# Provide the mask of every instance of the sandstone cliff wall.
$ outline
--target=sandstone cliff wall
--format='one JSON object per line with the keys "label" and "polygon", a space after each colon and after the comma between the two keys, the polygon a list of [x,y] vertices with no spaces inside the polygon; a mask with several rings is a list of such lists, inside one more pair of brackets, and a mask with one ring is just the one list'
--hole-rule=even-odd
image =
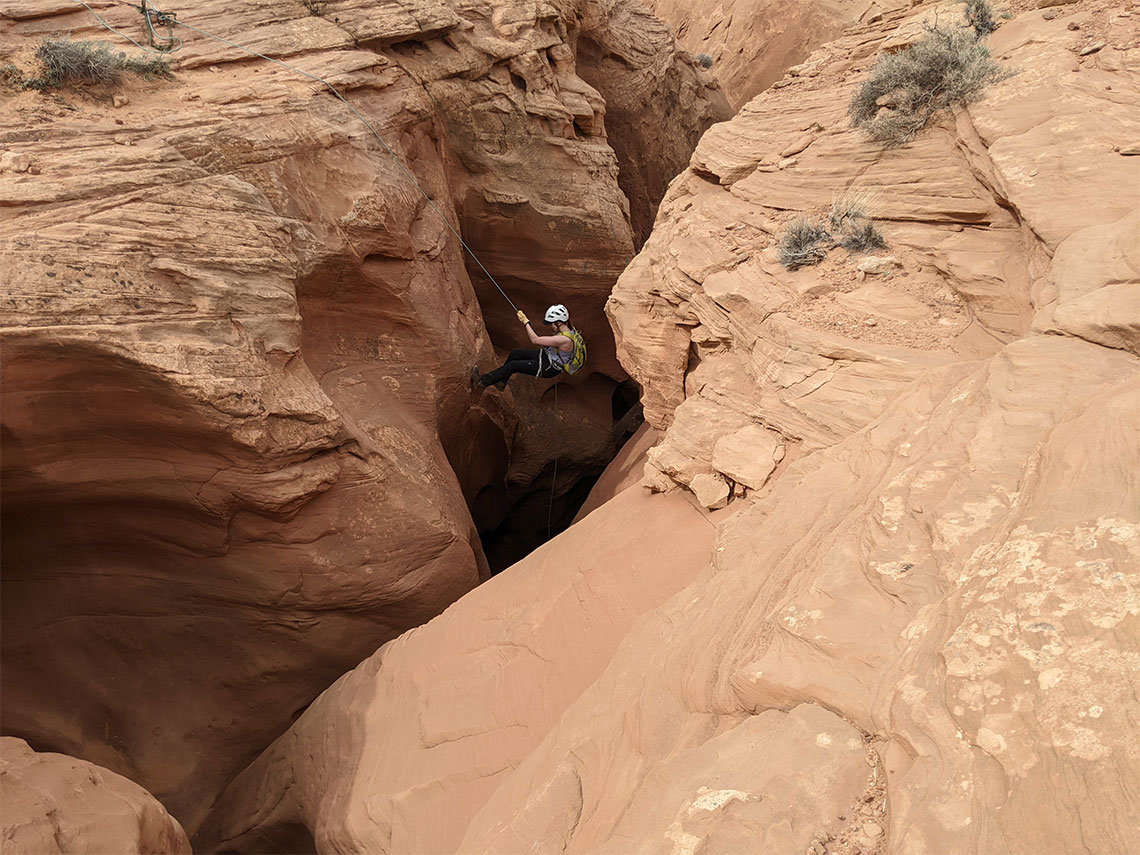
{"label": "sandstone cliff wall", "polygon": [[786,70],[799,64],[817,47],[841,35],[845,29],[857,21],[874,19],[883,13],[878,5],[868,0],[799,0],[780,2],[769,0],[724,0],[716,5],[687,3],[682,0],[647,0],[646,5],[669,26],[679,43],[694,55],[705,57],[733,107],[738,110],[754,97],[784,76]]}
{"label": "sandstone cliff wall", "polygon": [[[633,251],[631,204],[618,185],[619,159],[606,137],[604,97],[576,73],[580,39],[629,60],[606,84],[627,98],[676,93],[676,139],[691,140],[725,107],[709,81],[678,55],[663,28],[611,32],[611,21],[643,21],[623,4],[384,4],[339,0],[313,6],[173,2],[162,7],[184,20],[330,80],[366,116],[516,300],[533,312],[556,297],[571,306],[593,344],[591,368],[561,394],[559,413],[539,389],[474,398],[466,378],[473,362],[490,367],[496,347],[521,344],[518,324],[486,280],[470,279],[459,244],[364,125],[320,84],[181,27],[173,81],[126,80],[117,91],[74,87],[47,94],[5,88],[0,135],[0,281],[3,293],[3,683],[5,732],[102,764],[147,786],[193,831],[219,789],[339,675],[387,640],[430,618],[489,574],[478,537],[541,481],[555,454],[565,455],[563,487],[613,455],[611,395],[623,377],[600,306]],[[81,5],[0,3],[3,61],[30,72],[38,39],[63,33],[119,43]],[[142,18],[127,6],[95,5],[111,24],[139,38]],[[637,217],[649,220],[662,188],[644,190],[632,204]],[[551,425],[559,418],[580,424],[556,450]]]}
{"label": "sandstone cliff wall", "polygon": [[[934,6],[897,7],[820,50],[790,79],[705,135],[689,170],[672,185],[646,246],[621,279],[608,305],[623,365],[643,384],[646,419],[665,436],[647,456],[648,495],[635,486],[593,511],[545,551],[570,574],[608,527],[617,527],[652,558],[674,542],[644,521],[693,496],[726,509],[690,524],[692,536],[715,524],[711,547],[660,565],[696,574],[674,596],[633,624],[587,688],[552,695],[537,728],[531,699],[578,659],[575,643],[607,609],[609,590],[581,591],[553,649],[546,628],[484,634],[482,613],[517,614],[503,588],[483,587],[422,630],[399,639],[343,681],[234,784],[211,832],[238,851],[264,851],[263,835],[305,827],[323,849],[366,838],[388,852],[407,848],[390,830],[442,790],[454,796],[455,823],[424,852],[739,852],[883,853],[1132,851],[1140,846],[1132,816],[1140,793],[1139,758],[1132,734],[1140,637],[1140,494],[1140,239],[1136,187],[1137,23],[1116,7],[1082,1],[1057,11],[1019,13],[989,39],[995,53],[1020,72],[964,112],[937,122],[911,145],[885,152],[865,141],[844,118],[847,99],[879,51],[915,38]],[[797,212],[820,213],[845,188],[876,188],[880,221],[894,260],[867,265],[837,249],[819,266],[789,274],[776,261],[776,238]],[[368,716],[413,659],[421,703],[384,733],[384,753],[374,753]],[[447,757],[421,790],[391,780],[393,769],[416,769],[447,703]],[[531,650],[542,641],[539,675],[502,667],[495,653],[504,642]],[[604,586],[641,578],[619,559],[597,569]],[[457,675],[447,663],[468,639],[482,649]],[[494,581],[528,586],[534,568],[522,563]]]}

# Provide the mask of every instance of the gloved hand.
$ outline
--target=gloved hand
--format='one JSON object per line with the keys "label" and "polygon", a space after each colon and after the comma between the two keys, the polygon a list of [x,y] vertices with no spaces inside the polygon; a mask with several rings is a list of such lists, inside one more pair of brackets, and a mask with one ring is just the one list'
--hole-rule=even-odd
{"label": "gloved hand", "polygon": [[520,310],[517,313],[518,320],[525,325],[529,323],[529,320],[525,314]]}

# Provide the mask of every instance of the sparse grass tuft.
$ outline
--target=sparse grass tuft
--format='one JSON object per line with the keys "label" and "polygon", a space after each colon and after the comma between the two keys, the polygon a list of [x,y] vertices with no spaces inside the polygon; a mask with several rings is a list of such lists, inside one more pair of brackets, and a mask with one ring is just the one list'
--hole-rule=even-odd
{"label": "sparse grass tuft", "polygon": [[914,138],[936,112],[978,100],[987,86],[1010,75],[990,54],[971,30],[934,25],[929,27],[923,39],[898,52],[881,56],[872,68],[870,77],[857,91],[849,107],[849,114],[855,125],[863,129],[872,139],[890,146],[900,145]]}
{"label": "sparse grass tuft", "polygon": [[839,244],[851,252],[863,253],[888,248],[885,239],[871,220],[867,220],[850,225],[841,239]]}
{"label": "sparse grass tuft", "polygon": [[887,248],[886,242],[871,218],[879,197],[878,190],[866,188],[848,190],[834,197],[826,218],[815,219],[800,217],[793,221],[779,240],[779,258],[784,267],[791,270],[820,263],[830,250],[836,246],[842,246],[852,253],[863,252]]}
{"label": "sparse grass tuft", "polygon": [[301,0],[304,6],[311,16],[322,16],[326,9],[327,4],[326,0]]}
{"label": "sparse grass tuft", "polygon": [[793,221],[779,241],[779,255],[781,263],[789,270],[793,270],[818,263],[826,257],[828,249],[834,245],[830,232],[823,223],[816,222],[804,217],[800,217]]}
{"label": "sparse grass tuft", "polygon": [[36,56],[43,68],[40,76],[26,80],[24,84],[27,88],[40,89],[52,89],[72,82],[97,84],[111,86],[118,84],[124,71],[147,78],[172,77],[168,61],[161,57],[145,58],[128,58],[124,52],[114,53],[107,44],[90,41],[75,41],[68,38],[50,38],[44,40],[37,49]]}
{"label": "sparse grass tuft", "polygon": [[879,198],[879,193],[875,190],[867,188],[850,189],[834,197],[828,215],[828,222],[833,229],[842,229],[846,223],[854,223],[861,220],[869,219],[873,214]]}

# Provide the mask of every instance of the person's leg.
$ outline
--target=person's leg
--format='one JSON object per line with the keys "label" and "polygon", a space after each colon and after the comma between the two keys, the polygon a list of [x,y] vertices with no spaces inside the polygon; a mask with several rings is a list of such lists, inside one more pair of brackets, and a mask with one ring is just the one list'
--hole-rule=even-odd
{"label": "person's leg", "polygon": [[484,386],[489,386],[507,380],[516,373],[522,373],[537,377],[539,366],[539,350],[535,349],[518,348],[511,351],[503,365],[489,373],[481,375],[481,381]]}

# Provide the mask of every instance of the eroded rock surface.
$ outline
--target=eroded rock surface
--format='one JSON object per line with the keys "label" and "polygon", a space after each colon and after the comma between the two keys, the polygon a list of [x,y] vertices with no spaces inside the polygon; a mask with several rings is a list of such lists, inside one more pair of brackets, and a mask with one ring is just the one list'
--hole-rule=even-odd
{"label": "eroded rock surface", "polygon": [[[707,473],[757,489],[757,480],[724,470],[756,463],[727,449],[737,432],[757,424],[779,435],[788,462],[841,440],[879,416],[901,390],[933,367],[997,354],[1006,343],[1035,331],[1059,330],[1057,319],[1080,313],[1086,339],[1116,347],[1129,337],[1129,300],[1135,301],[1135,196],[1112,190],[1135,183],[1137,163],[1113,150],[1138,130],[1125,103],[1137,84],[1135,71],[1107,72],[1088,60],[1085,72],[1073,72],[1075,35],[1062,24],[1030,14],[1004,25],[990,40],[1019,74],[995,88],[966,115],[944,121],[901,149],[882,150],[861,139],[845,117],[846,103],[880,44],[917,38],[932,10],[893,10],[874,41],[865,27],[812,55],[819,74],[795,79],[749,104],[734,121],[715,126],[700,142],[690,171],[672,187],[651,240],[620,280],[608,305],[625,363],[643,387],[646,419],[671,432],[652,454],[659,484],[684,483]],[[890,248],[870,257],[835,250],[823,264],[790,272],[779,264],[777,242],[795,216],[825,214],[832,201],[851,189],[870,191],[877,220]],[[1044,139],[1047,128],[1075,136],[1053,146]],[[1097,114],[1097,123],[1074,130],[1087,114]],[[1064,195],[1072,204],[1046,203]],[[1046,96],[1044,79],[1058,90]]]}
{"label": "eroded rock surface", "polygon": [[[591,512],[544,553],[570,567],[583,559],[578,533],[626,520],[634,498],[652,516],[692,493],[717,493],[729,506],[699,524],[717,526],[704,571],[630,629],[597,679],[574,697],[557,700],[533,747],[498,755],[503,767],[459,746],[432,780],[494,775],[438,848],[458,852],[728,852],[761,849],[815,853],[1043,852],[1130,851],[1140,848],[1133,808],[1140,796],[1140,756],[1133,737],[1140,653],[1140,319],[1140,235],[1136,232],[1138,161],[1121,153],[1138,134],[1137,21],[1108,7],[1076,2],[1054,16],[1026,11],[990,37],[993,51],[1021,71],[964,113],[938,121],[908,147],[884,152],[865,142],[844,119],[846,100],[880,48],[913,39],[933,7],[884,9],[877,23],[830,44],[813,57],[818,75],[793,77],[705,136],[688,171],[670,189],[649,242],[617,286],[609,306],[624,366],[644,385],[646,420],[665,437],[648,455],[649,496],[631,487]],[[383,808],[361,826],[383,827],[388,803],[422,804],[423,793],[381,783],[391,766],[412,768],[440,706],[457,705],[448,733],[498,734],[527,724],[493,664],[473,661],[459,674],[419,669],[423,718],[387,729],[382,760],[362,732],[348,737],[350,760],[311,746],[346,729],[305,718],[234,785],[232,804],[272,805],[302,766],[337,765],[353,788],[366,778]],[[877,189],[879,221],[890,247],[874,265],[836,248],[822,265],[789,274],[775,258],[775,240],[795,213],[824,214],[834,195],[854,186]],[[510,636],[469,619],[466,599],[429,626],[388,646],[387,656],[404,656],[447,627],[493,651]],[[358,821],[360,809],[310,792],[288,810],[312,828]],[[275,822],[244,807],[223,824],[238,850]],[[345,677],[377,688],[411,678],[400,659],[376,657],[376,674]],[[562,627],[566,641],[539,673],[555,674],[573,662],[585,620]],[[623,533],[648,551],[671,546],[656,531],[629,523]],[[329,722],[360,715],[347,689],[320,714]],[[1082,46],[1102,30],[1120,47],[1103,64]],[[576,615],[604,608],[607,591],[574,603]]]}
{"label": "eroded rock surface", "polygon": [[[513,314],[484,278],[472,285],[458,241],[361,121],[321,84],[181,27],[174,82],[127,79],[117,92],[79,87],[45,95],[8,88],[0,112],[0,280],[3,292],[3,682],[5,731],[104,765],[144,784],[193,831],[218,791],[338,676],[388,639],[428,619],[488,575],[478,532],[495,526],[522,495],[547,488],[553,454],[564,455],[560,490],[613,453],[611,395],[623,377],[600,306],[633,251],[630,204],[618,185],[619,159],[606,140],[604,97],[576,73],[576,51],[583,38],[628,61],[607,80],[627,98],[678,91],[676,140],[693,139],[724,103],[659,28],[624,32],[609,24],[642,20],[621,2],[523,5],[339,2],[234,7],[220,2],[165,4],[180,20],[289,62],[334,84],[377,130],[505,287],[532,312],[559,296],[591,339],[591,363],[553,406],[548,385],[475,399],[467,383],[471,364],[495,361],[493,346],[523,343]],[[78,3],[0,5],[3,60],[32,73],[34,47],[43,35],[112,38]],[[99,9],[111,24],[141,38],[139,13],[122,6]],[[554,448],[560,421],[577,426]],[[632,206],[647,220],[648,190]]]}
{"label": "eroded rock surface", "polygon": [[3,736],[0,740],[0,800],[4,804],[0,830],[4,853],[11,855],[51,855],[67,853],[122,853],[126,855],[188,855],[192,849],[182,828],[153,796],[138,785],[106,769],[64,755],[34,752],[23,740]]}
{"label": "eroded rock surface", "polygon": [[801,64],[815,48],[841,35],[845,29],[856,22],[882,16],[878,5],[868,0],[799,0],[780,2],[772,0],[729,0],[714,5],[689,3],[682,0],[646,0],[646,4],[670,27],[677,39],[694,57],[698,64],[707,63],[721,84],[733,108],[738,109],[782,77],[790,67],[795,75],[815,73],[816,67]]}

